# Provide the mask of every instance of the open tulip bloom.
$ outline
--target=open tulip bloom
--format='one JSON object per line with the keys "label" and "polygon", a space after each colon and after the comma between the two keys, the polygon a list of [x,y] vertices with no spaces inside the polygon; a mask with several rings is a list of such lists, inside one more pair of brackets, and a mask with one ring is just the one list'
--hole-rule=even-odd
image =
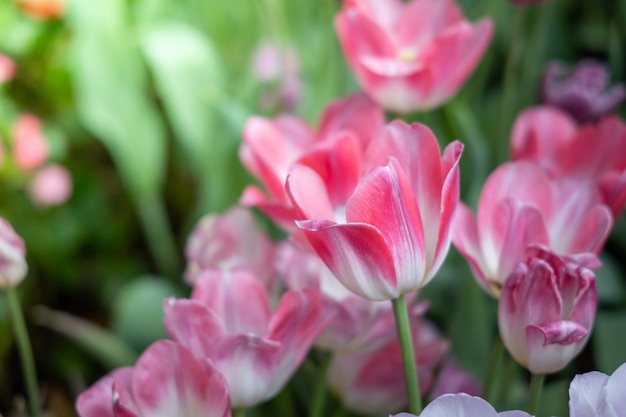
{"label": "open tulip bloom", "polygon": [[570,399],[569,403],[570,413],[570,417],[619,417],[623,416],[626,409],[626,396],[624,390],[626,386],[626,364],[622,364],[611,376],[596,371],[578,375],[572,380],[569,390]]}

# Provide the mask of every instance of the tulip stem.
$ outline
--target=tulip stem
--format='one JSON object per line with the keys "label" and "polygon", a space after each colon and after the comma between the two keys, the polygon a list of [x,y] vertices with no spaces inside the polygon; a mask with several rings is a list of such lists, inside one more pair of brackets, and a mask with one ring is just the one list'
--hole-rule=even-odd
{"label": "tulip stem", "polygon": [[527,408],[526,409],[529,414],[534,415],[536,414],[536,410],[540,400],[542,388],[544,382],[545,374],[538,374],[532,373],[531,376],[529,391]]}
{"label": "tulip stem", "polygon": [[10,288],[7,293],[13,324],[15,334],[21,359],[24,376],[26,383],[26,388],[31,417],[37,417],[41,416],[39,402],[40,397],[31,344],[28,335],[23,314],[21,308],[16,289]]}
{"label": "tulip stem", "polygon": [[330,363],[330,356],[323,352],[323,356],[321,359],[321,364],[318,372],[316,384],[313,394],[313,398],[310,417],[323,417],[326,404],[327,394],[326,381],[327,373]]}
{"label": "tulip stem", "polygon": [[487,375],[484,386],[484,396],[485,400],[491,403],[493,399],[494,392],[493,391],[496,378],[501,364],[504,351],[504,346],[501,338],[498,334],[494,343],[489,362]]}
{"label": "tulip stem", "polygon": [[422,406],[419,387],[417,367],[413,342],[405,298],[404,293],[397,298],[392,300],[394,314],[402,355],[409,405],[409,413],[416,415],[421,414]]}

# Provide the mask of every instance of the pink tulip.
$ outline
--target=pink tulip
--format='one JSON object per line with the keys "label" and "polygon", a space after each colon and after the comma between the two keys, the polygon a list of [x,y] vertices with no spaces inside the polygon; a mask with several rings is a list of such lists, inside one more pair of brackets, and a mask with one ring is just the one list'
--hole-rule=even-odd
{"label": "pink tulip", "polygon": [[50,164],[38,171],[32,180],[28,188],[31,199],[36,205],[43,206],[53,206],[65,203],[69,198],[72,192],[72,177],[68,170],[63,166],[56,164]]}
{"label": "pink tulip", "polygon": [[375,166],[361,177],[354,189],[350,178],[353,174],[324,178],[309,166],[299,165],[292,170],[287,182],[287,189],[300,219],[297,223],[314,249],[337,278],[350,290],[356,294],[374,301],[393,299],[405,293],[417,290],[430,281],[438,270],[449,249],[451,218],[458,201],[459,189],[459,177],[458,162],[464,146],[458,142],[450,143],[442,156],[436,138],[425,126],[417,124],[409,126],[399,120],[390,124],[376,140],[387,145],[370,144],[370,148],[382,150],[377,156],[387,160],[384,166]]}
{"label": "pink tulip", "polygon": [[40,122],[36,116],[29,114],[23,114],[16,121],[13,134],[13,152],[15,161],[18,167],[23,170],[32,170],[42,165],[48,157],[49,150],[47,142],[43,134]]}
{"label": "pink tulip", "polygon": [[231,414],[227,387],[223,377],[213,368],[208,360],[198,360],[184,347],[173,342],[163,340],[152,344],[141,356],[133,368],[119,368],[101,379],[77,398],[76,407],[80,417],[161,417],[165,416],[192,417],[202,416],[211,417],[230,417]]}
{"label": "pink tulip", "polygon": [[27,274],[28,268],[25,258],[26,251],[24,243],[22,239],[15,231],[9,222],[0,216],[0,287],[5,289],[14,287],[21,283]]}
{"label": "pink tulip", "polygon": [[448,360],[443,366],[429,395],[429,398],[434,399],[445,394],[452,394],[463,393],[475,396],[479,396],[483,393],[481,387],[477,380],[471,375],[462,369],[452,360]]}
{"label": "pink tulip", "polygon": [[609,73],[605,64],[592,59],[586,59],[581,61],[569,72],[561,62],[553,62],[548,65],[544,73],[541,93],[543,102],[551,106],[561,109],[569,114],[580,123],[592,121],[611,113],[626,99],[626,89],[622,83],[609,88]]}
{"label": "pink tulip", "polygon": [[529,414],[522,411],[509,411],[498,413],[491,405],[481,398],[462,394],[446,394],[436,399],[426,406],[419,416],[407,413],[401,413],[391,417],[486,417],[533,417]]}
{"label": "pink tulip", "polygon": [[596,371],[587,373],[580,375],[576,375],[570,385],[569,392],[570,400],[569,405],[570,417],[622,417],[626,406],[626,364],[622,364],[610,377],[604,374]]}
{"label": "pink tulip", "polygon": [[574,120],[560,110],[549,107],[538,107],[523,111],[515,122],[511,139],[511,152],[513,160],[529,160],[539,165],[551,176],[557,178],[567,177],[587,180],[595,182],[601,192],[604,203],[609,206],[614,216],[618,217],[626,203],[626,152],[626,123],[616,116],[606,116],[598,122],[577,126]]}
{"label": "pink tulip", "polygon": [[210,214],[203,217],[197,224],[189,236],[185,249],[185,253],[188,264],[185,273],[185,279],[192,284],[202,271],[209,269],[247,269],[256,274],[263,283],[267,284],[268,288],[272,286],[275,276],[275,271],[270,260],[274,257],[274,245],[258,225],[254,216],[248,209],[235,207],[220,215]]}
{"label": "pink tulip", "polygon": [[[338,352],[333,355],[328,372],[328,379],[331,390],[339,396],[344,407],[357,413],[386,415],[406,407],[408,403],[400,346],[397,338],[371,351],[363,352]],[[411,318],[411,330],[415,352],[415,359],[417,363],[421,392],[426,394],[432,385],[435,371],[447,350],[448,344],[431,324],[413,314]]]}
{"label": "pink tulip", "polygon": [[[356,295],[343,286],[324,264],[318,256],[298,248],[294,244],[284,243],[279,247],[276,265],[288,288],[292,290],[302,290],[309,288],[319,291],[323,300],[323,308],[335,313],[332,320],[320,334],[315,342],[316,346],[333,351],[370,351],[397,338],[394,317],[391,303],[384,301],[373,302]],[[426,305],[422,303],[424,310]]]}
{"label": "pink tulip", "polygon": [[5,55],[0,53],[0,85],[6,82],[11,80],[15,76],[16,70],[16,66],[14,61],[9,57]]}
{"label": "pink tulip", "polygon": [[165,327],[170,336],[176,341],[186,346],[199,358],[207,358],[224,375],[229,387],[232,406],[236,408],[253,406],[276,395],[299,366],[317,336],[331,317],[327,313],[323,314],[320,296],[313,289],[300,292],[292,291],[285,293],[272,314],[268,293],[258,279],[245,270],[230,271],[206,271],[196,278],[192,299],[170,299],[165,302]]}
{"label": "pink tulip", "polygon": [[595,277],[592,271],[577,264],[569,259],[562,258],[543,248],[537,246],[529,248],[528,260],[518,265],[504,283],[499,303],[498,320],[500,334],[506,348],[516,361],[538,375],[556,372],[564,368],[583,348],[590,335],[595,315],[597,300]]}
{"label": "pink tulip", "polygon": [[241,205],[257,207],[286,230],[293,231],[295,216],[284,187],[288,172],[295,163],[306,157],[311,165],[320,160],[319,154],[332,154],[339,165],[349,164],[354,165],[355,153],[362,154],[372,137],[384,124],[384,114],[378,106],[362,94],[356,94],[332,103],[326,108],[321,120],[317,133],[303,121],[291,116],[281,116],[274,120],[270,120],[256,116],[249,119],[244,128],[242,145],[239,152],[240,159],[246,167],[263,185],[265,191],[255,186],[247,186],[240,200]]}
{"label": "pink tulip", "polygon": [[467,206],[460,204],[455,215],[452,241],[458,251],[466,258],[477,281],[491,295],[498,298],[502,284],[517,264],[525,259],[528,245],[539,244],[547,246],[559,254],[574,256],[591,268],[599,267],[591,253],[599,253],[612,227],[612,217],[608,208],[602,204],[601,195],[591,183],[569,179],[550,180],[540,168],[528,162],[509,162],[496,169],[487,180],[480,196],[476,218]]}
{"label": "pink tulip", "polygon": [[399,0],[347,0],[336,19],[335,24],[346,58],[363,89],[383,107],[392,111],[404,113],[429,110],[442,105],[456,93],[474,70],[485,51],[492,35],[493,25],[489,19],[483,19],[474,25],[469,23],[453,0],[414,0],[404,3]]}

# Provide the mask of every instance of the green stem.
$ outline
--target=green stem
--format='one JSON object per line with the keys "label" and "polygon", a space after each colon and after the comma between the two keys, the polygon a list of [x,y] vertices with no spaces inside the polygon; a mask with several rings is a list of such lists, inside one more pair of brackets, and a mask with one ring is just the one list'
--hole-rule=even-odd
{"label": "green stem", "polygon": [[505,404],[507,403],[511,385],[512,385],[518,372],[520,368],[516,360],[507,352],[505,358],[503,370],[500,385],[500,391],[497,399],[495,403],[497,405]]}
{"label": "green stem", "polygon": [[330,363],[330,356],[324,352],[321,361],[321,366],[318,373],[315,389],[313,393],[313,399],[310,417],[323,417],[325,409],[327,397],[327,387],[326,383],[327,373]]}
{"label": "green stem", "polygon": [[400,343],[404,369],[409,406],[409,413],[417,415],[421,413],[422,407],[419,387],[417,367],[408,315],[408,312],[404,295],[401,295],[392,301],[397,331]]}
{"label": "green stem", "polygon": [[247,411],[247,409],[245,408],[238,408],[232,410],[232,416],[235,417],[246,417]]}
{"label": "green stem", "polygon": [[496,157],[500,160],[506,159],[506,152],[508,148],[508,132],[511,119],[512,108],[514,107],[514,97],[513,93],[514,89],[513,83],[517,61],[518,47],[519,47],[523,16],[524,7],[516,7],[511,35],[510,35],[503,82],[503,97],[500,116],[500,124],[495,143],[498,150]]}
{"label": "green stem", "polygon": [[504,346],[501,337],[497,334],[494,344],[489,362],[488,367],[487,377],[484,386],[484,397],[487,402],[492,402],[494,393],[493,391],[495,382],[499,371],[504,351]]}
{"label": "green stem", "polygon": [[526,410],[530,415],[535,415],[540,399],[545,376],[545,374],[538,374],[532,373],[531,378],[529,390],[528,402]]}
{"label": "green stem", "polygon": [[40,412],[39,401],[40,397],[32,350],[16,289],[11,287],[7,292],[14,328],[20,354],[26,385],[28,399],[30,410],[31,417],[40,417]]}
{"label": "green stem", "polygon": [[148,198],[137,198],[136,205],[147,243],[158,269],[160,274],[171,278],[175,278],[179,275],[177,251],[175,241],[164,205],[163,200],[158,197],[152,197]]}

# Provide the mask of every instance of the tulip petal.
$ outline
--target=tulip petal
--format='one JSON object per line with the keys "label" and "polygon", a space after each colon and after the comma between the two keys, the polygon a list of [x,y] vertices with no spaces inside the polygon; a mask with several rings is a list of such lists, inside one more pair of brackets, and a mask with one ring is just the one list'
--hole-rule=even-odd
{"label": "tulip petal", "polygon": [[122,384],[114,382],[112,388],[113,410],[115,417],[142,417],[137,410],[131,395],[127,388]]}
{"label": "tulip petal", "polygon": [[421,288],[426,266],[426,256],[424,244],[424,233],[419,209],[409,181],[396,159],[391,157],[386,167],[378,167],[371,170],[363,177],[346,207],[346,221],[356,223],[360,222],[371,225],[380,231],[392,253],[396,274],[396,285],[400,294]]}
{"label": "tulip petal", "polygon": [[467,417],[497,417],[498,415],[492,406],[486,401],[479,397],[475,397],[464,394],[445,394],[432,401],[423,411],[419,417],[439,417],[444,416]]}
{"label": "tulip petal", "polygon": [[115,383],[120,384],[126,387],[130,387],[131,383],[133,368],[129,367],[123,367],[115,370],[99,380],[91,387],[79,395],[76,402],[76,408],[80,417],[115,417],[113,409],[113,386]]}
{"label": "tulip petal", "polygon": [[301,218],[312,218],[328,220],[335,220],[335,214],[333,211],[333,207],[329,199],[328,192],[322,178],[310,167],[303,165],[297,164],[291,170],[286,183],[287,192],[295,208],[297,215]]}
{"label": "tulip petal", "polygon": [[[569,388],[569,395],[570,399],[569,403],[570,417],[585,417],[597,415],[596,412],[598,408],[605,396],[605,386],[609,380],[608,376],[600,372],[595,371],[580,375],[576,375],[572,381]],[[624,389],[622,384],[620,390]]]}
{"label": "tulip petal", "polygon": [[159,341],[150,346],[141,356],[136,365],[133,375],[133,393],[137,404],[143,416],[158,417],[195,417],[199,416],[216,417],[230,416],[229,394],[223,377],[205,361],[197,360],[187,348],[170,341]]}
{"label": "tulip petal", "polygon": [[453,0],[421,0],[406,3],[397,27],[392,29],[397,33],[398,47],[405,48],[410,48],[416,51],[423,49],[425,45],[448,28],[463,21],[463,17],[459,8]]}
{"label": "tulip petal", "polygon": [[616,417],[621,412],[626,411],[626,397],[624,394],[624,387],[626,387],[626,365],[621,365],[610,377],[606,385],[606,400],[607,408],[610,408]]}
{"label": "tulip petal", "polygon": [[527,368],[532,372],[541,374],[557,372],[566,366],[582,349],[589,331],[576,322],[561,321],[550,323],[540,326],[531,325],[526,328],[526,340],[528,356]]}

